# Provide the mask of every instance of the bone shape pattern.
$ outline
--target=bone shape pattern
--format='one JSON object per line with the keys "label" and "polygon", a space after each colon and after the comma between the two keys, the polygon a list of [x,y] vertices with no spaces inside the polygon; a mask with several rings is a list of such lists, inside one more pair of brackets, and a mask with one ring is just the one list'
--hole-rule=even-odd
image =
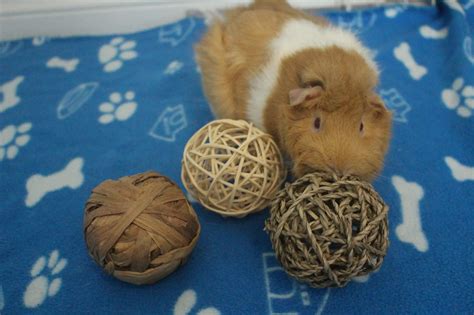
{"label": "bone shape pattern", "polygon": [[454,158],[449,156],[446,156],[444,160],[450,170],[452,175],[454,179],[460,182],[467,181],[469,180],[474,181],[474,167],[467,166],[462,164]]}
{"label": "bone shape pattern", "polygon": [[444,4],[448,6],[451,9],[455,11],[457,11],[463,15],[465,15],[465,12],[463,7],[458,0],[444,0]]}
{"label": "bone shape pattern", "polygon": [[28,179],[26,184],[27,194],[25,201],[26,207],[32,207],[39,203],[46,194],[65,188],[76,189],[80,187],[85,179],[82,170],[84,163],[84,158],[78,157],[71,160],[64,169],[49,175],[45,176],[38,174],[33,175]]}
{"label": "bone shape pattern", "polygon": [[401,44],[394,48],[394,54],[397,60],[399,60],[408,70],[411,77],[416,80],[420,80],[422,77],[428,73],[428,69],[425,67],[417,63],[412,55],[410,46],[407,42],[402,42]]}
{"label": "bone shape pattern", "polygon": [[400,241],[411,244],[420,252],[426,252],[429,248],[429,244],[422,227],[420,212],[420,202],[424,196],[424,190],[417,182],[409,182],[400,176],[392,176],[392,183],[399,195],[401,201],[402,223],[397,226],[395,231],[397,236]]}
{"label": "bone shape pattern", "polygon": [[445,27],[438,30],[431,27],[427,25],[424,25],[419,28],[419,31],[422,36],[423,37],[427,39],[443,39],[447,37],[448,35],[448,27]]}
{"label": "bone shape pattern", "polygon": [[469,0],[466,4],[465,2],[464,9],[464,10],[468,10],[472,7],[474,6],[474,0]]}
{"label": "bone shape pattern", "polygon": [[10,108],[18,105],[21,99],[17,94],[17,90],[19,85],[23,82],[25,76],[18,76],[12,80],[7,82],[0,86],[0,109],[0,113],[5,111]]}
{"label": "bone shape pattern", "polygon": [[56,56],[48,60],[47,64],[46,64],[48,68],[58,68],[62,69],[66,72],[72,72],[77,69],[76,68],[79,63],[79,59],[75,58],[67,60]]}

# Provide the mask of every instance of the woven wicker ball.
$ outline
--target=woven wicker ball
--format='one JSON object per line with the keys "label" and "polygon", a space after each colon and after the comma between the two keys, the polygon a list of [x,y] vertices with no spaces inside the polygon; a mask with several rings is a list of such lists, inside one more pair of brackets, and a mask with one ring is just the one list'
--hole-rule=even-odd
{"label": "woven wicker ball", "polygon": [[188,142],[184,150],[181,177],[184,185],[191,195],[208,209],[224,216],[242,217],[250,213],[264,209],[271,202],[286,176],[285,170],[281,154],[276,144],[270,136],[245,121],[224,119],[214,121],[206,125],[194,134]]}
{"label": "woven wicker ball", "polygon": [[117,180],[108,180],[95,187],[86,205],[84,219],[84,235],[89,254],[106,272],[123,281],[135,284],[151,284],[165,277],[186,261],[186,259],[195,246],[200,233],[200,225],[194,211],[177,185],[167,178],[155,172],[148,172],[121,178]]}
{"label": "woven wicker ball", "polygon": [[380,268],[388,247],[388,226],[387,217],[388,207],[370,184],[351,176],[339,177],[333,174],[319,173],[308,174],[285,186],[277,195],[270,209],[270,218],[265,221],[265,228],[270,236],[277,257],[289,275],[314,287],[322,287],[345,286],[353,277],[365,275]]}

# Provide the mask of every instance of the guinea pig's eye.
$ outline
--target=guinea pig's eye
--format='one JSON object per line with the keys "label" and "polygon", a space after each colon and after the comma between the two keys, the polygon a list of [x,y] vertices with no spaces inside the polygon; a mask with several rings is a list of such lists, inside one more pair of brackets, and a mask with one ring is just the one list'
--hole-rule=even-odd
{"label": "guinea pig's eye", "polygon": [[362,121],[359,126],[359,132],[362,133],[364,129],[364,125]]}
{"label": "guinea pig's eye", "polygon": [[316,117],[314,121],[314,127],[316,131],[320,131],[321,127],[321,119],[320,117]]}

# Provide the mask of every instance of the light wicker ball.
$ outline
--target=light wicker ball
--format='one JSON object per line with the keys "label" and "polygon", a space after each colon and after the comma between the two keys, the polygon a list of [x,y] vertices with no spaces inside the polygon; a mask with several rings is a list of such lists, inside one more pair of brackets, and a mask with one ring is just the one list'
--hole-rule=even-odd
{"label": "light wicker ball", "polygon": [[246,121],[225,119],[213,121],[206,125],[193,135],[185,147],[183,156],[181,177],[184,185],[191,195],[195,198],[205,207],[224,216],[242,217],[265,208],[271,202],[286,176],[286,173],[280,151],[271,136],[261,131]]}
{"label": "light wicker ball", "polygon": [[344,286],[354,277],[367,275],[381,266],[388,247],[388,222],[387,217],[388,207],[370,184],[351,176],[339,177],[333,174],[314,173],[305,175],[283,189],[277,195],[270,209],[270,217],[265,224],[265,229],[269,234],[277,257],[289,275],[314,287]]}
{"label": "light wicker ball", "polygon": [[123,281],[139,285],[144,284],[151,284],[165,277],[185,262],[195,246],[200,233],[200,224],[194,211],[177,185],[167,178],[155,172],[147,172],[141,174],[105,181],[95,188],[86,204],[84,219],[84,235],[89,254],[106,272]]}

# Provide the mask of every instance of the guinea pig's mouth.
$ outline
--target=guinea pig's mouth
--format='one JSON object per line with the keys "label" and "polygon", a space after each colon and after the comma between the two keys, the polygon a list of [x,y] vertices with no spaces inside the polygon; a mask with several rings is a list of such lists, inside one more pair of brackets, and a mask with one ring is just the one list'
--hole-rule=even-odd
{"label": "guinea pig's mouth", "polygon": [[311,173],[320,172],[337,175],[335,176],[340,177],[344,177],[349,176],[362,177],[352,172],[352,170],[348,169],[342,170],[327,164],[323,165],[316,165],[312,166],[304,164],[304,165],[300,166],[300,173],[302,173],[300,176]]}
{"label": "guinea pig's mouth", "polygon": [[299,164],[301,165],[297,165],[294,172],[297,177],[299,177],[303,176],[307,174],[318,172],[332,173],[336,173],[333,169],[327,166],[312,166],[305,164]]}

